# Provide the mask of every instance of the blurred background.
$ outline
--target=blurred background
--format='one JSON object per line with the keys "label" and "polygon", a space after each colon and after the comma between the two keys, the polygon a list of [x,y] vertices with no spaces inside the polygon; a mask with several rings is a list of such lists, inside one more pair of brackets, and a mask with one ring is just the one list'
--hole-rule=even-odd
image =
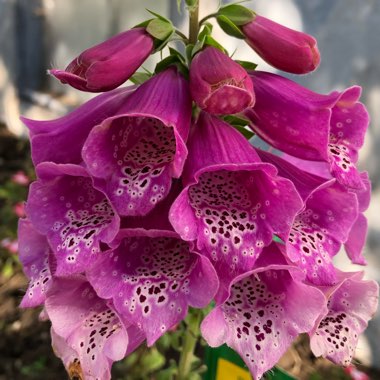
{"label": "blurred background", "polygon": [[[30,310],[20,312],[17,307],[27,283],[18,266],[16,228],[17,218],[23,215],[23,201],[27,194],[27,186],[33,177],[26,129],[19,120],[20,115],[41,120],[59,117],[91,97],[62,84],[47,75],[48,68],[63,68],[83,50],[148,18],[147,8],[171,18],[178,29],[187,34],[186,12],[178,10],[177,0],[81,0],[0,0],[0,266],[0,380],[29,379],[65,379],[63,367],[52,355],[47,324],[37,324],[38,312]],[[380,0],[254,0],[244,4],[262,15],[292,28],[307,32],[317,38],[322,58],[320,67],[310,75],[300,77],[289,75],[290,78],[315,91],[325,93],[357,84],[363,87],[362,102],[368,107],[372,120],[360,158],[360,168],[369,172],[372,183],[372,203],[366,214],[370,225],[365,254],[369,264],[365,269],[367,278],[380,281],[380,30]],[[378,313],[361,339],[356,354],[356,361],[372,368],[380,368],[380,317]],[[260,70],[275,71],[257,56],[244,42],[228,37],[216,26],[214,36],[232,53],[237,49],[234,58],[257,62]],[[303,368],[297,358],[288,357],[283,364],[293,370],[298,364],[298,378],[317,380],[322,377],[306,377],[315,372]],[[201,0],[201,17],[216,10],[219,2],[215,0]],[[361,270],[347,262],[343,253],[337,257],[337,265],[346,270]],[[160,55],[155,55],[143,66],[152,70]],[[160,360],[156,356],[153,361],[155,366]],[[339,379],[341,375],[336,374],[330,379]],[[380,379],[379,375],[372,375],[372,379]],[[121,371],[117,378],[124,378]],[[301,341],[300,348],[305,348]]]}

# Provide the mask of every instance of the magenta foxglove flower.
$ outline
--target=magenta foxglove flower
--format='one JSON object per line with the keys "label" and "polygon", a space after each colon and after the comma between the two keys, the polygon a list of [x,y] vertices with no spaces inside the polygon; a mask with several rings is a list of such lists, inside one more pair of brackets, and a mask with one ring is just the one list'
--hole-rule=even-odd
{"label": "magenta foxglove flower", "polygon": [[287,265],[278,246],[274,243],[266,247],[257,262],[254,269],[235,278],[230,286],[228,296],[221,300],[202,322],[201,331],[203,336],[211,347],[216,347],[225,343],[236,351],[242,358],[248,367],[254,379],[259,380],[265,372],[273,367],[299,334],[311,331],[321,313],[326,312],[326,301],[323,293],[314,287],[303,284],[301,272],[297,267]]}
{"label": "magenta foxglove flower", "polygon": [[[364,189],[347,189],[356,195],[359,207],[358,210],[359,212],[357,218],[349,232],[348,238],[344,243],[345,250],[352,263],[362,265],[366,265],[366,261],[362,253],[365,243],[367,234],[368,226],[367,220],[363,213],[369,206],[371,191],[371,184],[367,172],[360,173],[361,180],[364,186]],[[313,183],[309,180],[316,176],[323,178],[324,181],[329,181],[332,177],[330,172],[326,168],[327,164],[322,162],[309,161],[303,160],[284,154],[282,157],[281,163],[285,160],[292,164],[294,169],[295,165],[303,171],[302,176],[307,177],[308,182]],[[298,191],[302,188],[295,183]],[[293,181],[299,175],[295,175]],[[302,186],[306,184],[304,180]]]}
{"label": "magenta foxglove flower", "polygon": [[320,54],[317,46],[317,42],[312,36],[286,27],[257,14],[254,19],[241,27],[242,31],[246,37],[246,41],[267,63],[280,70],[296,74],[306,74],[316,69],[320,62]]}
{"label": "magenta foxglove flower", "polygon": [[358,151],[363,144],[365,134],[369,121],[369,117],[364,105],[358,102],[361,91],[360,87],[354,86],[340,93],[336,91],[328,95],[321,95],[313,92],[279,75],[255,71],[250,73],[255,86],[256,102],[254,107],[245,111],[245,115],[250,119],[252,129],[263,139],[274,147],[293,156],[306,160],[326,162],[331,173],[344,186],[355,189],[364,189],[364,185],[360,175],[355,165],[358,158]]}
{"label": "magenta foxglove flower", "polygon": [[217,118],[202,112],[189,140],[189,155],[183,177],[185,188],[173,204],[169,216],[171,223],[181,238],[187,241],[197,240],[197,249],[212,260],[221,282],[221,292],[226,291],[231,280],[238,275],[252,269],[255,262],[263,248],[271,243],[274,233],[287,235],[297,212],[302,208],[302,202],[293,185],[289,180],[278,177],[274,166],[266,163],[262,163],[254,149],[244,137],[231,126]]}
{"label": "magenta foxglove flower", "polygon": [[192,61],[190,68],[190,88],[192,97],[199,107],[211,114],[234,114],[254,105],[255,97],[252,81],[245,69],[235,62],[220,50],[214,47],[208,46],[196,55]]}
{"label": "magenta foxglove flower", "polygon": [[119,317],[113,307],[100,298],[96,294],[84,277],[78,276],[59,279],[55,279],[46,299],[45,309],[52,324],[52,344],[57,355],[62,359],[69,374],[80,378],[94,380],[98,379],[105,380],[111,379],[110,370],[112,363],[123,358],[143,342],[144,338],[137,328],[128,324]]}
{"label": "magenta foxglove flower", "polygon": [[25,219],[20,219],[18,229],[19,253],[19,258],[23,266],[23,270],[25,274],[29,279],[29,285],[23,298],[20,305],[22,307],[34,307],[42,305],[46,298],[46,294],[50,287],[52,282],[52,270],[55,266],[55,262],[53,254],[46,237],[38,233],[34,228],[29,220]]}
{"label": "magenta foxglove flower", "polygon": [[181,240],[175,232],[156,229],[147,231],[143,228],[121,230],[115,240],[110,244],[111,250],[102,254],[102,258],[91,270],[86,273],[87,277],[99,296],[106,299],[112,299],[116,309],[120,315],[143,330],[146,337],[148,346],[153,345],[158,338],[186,317],[188,306],[199,308],[207,307],[218,289],[218,279],[214,269],[208,259],[194,251],[192,244]]}
{"label": "magenta foxglove flower", "polygon": [[189,95],[188,84],[175,67],[170,67],[144,83],[130,96],[116,116],[110,117],[92,129],[83,147],[82,156],[90,174],[95,177],[94,186],[106,194],[119,214],[133,216],[146,214],[167,195],[170,189],[172,177],[179,178],[187,155],[186,141],[190,125],[191,111],[191,100]]}
{"label": "magenta foxglove flower", "polygon": [[336,282],[336,274],[332,259],[339,251],[342,244],[346,242],[354,223],[358,217],[358,201],[357,196],[338,183],[335,179],[326,180],[303,171],[277,156],[267,152],[257,150],[262,160],[275,165],[278,169],[278,174],[292,181],[304,202],[304,208],[297,214],[288,237],[279,236],[286,241],[286,255],[303,270],[308,281],[317,285],[330,285]]}
{"label": "magenta foxglove flower", "polygon": [[377,308],[379,293],[379,285],[374,281],[363,281],[363,272],[345,273],[341,272],[341,278],[338,284],[331,288],[327,288],[323,289],[328,299],[328,313],[324,315],[310,334],[310,343],[312,351],[315,356],[322,356],[327,358],[337,364],[345,366],[349,365],[353,358],[359,335],[364,331],[367,326],[368,322],[373,316]]}
{"label": "magenta foxglove flower", "polygon": [[63,83],[67,83],[77,89],[90,92],[100,92],[112,90],[128,80],[153,51],[153,37],[148,34],[144,28],[134,28],[119,34],[103,42],[88,49],[83,52],[69,64],[65,70],[57,70],[55,69],[48,71]]}
{"label": "magenta foxglove flower", "polygon": [[39,180],[31,185],[26,208],[27,214],[34,227],[38,232],[47,236],[57,261],[56,276],[63,276],[82,272],[93,265],[100,251],[100,242],[110,243],[118,232],[120,220],[104,194],[93,188],[91,179],[83,167],[69,164],[61,165],[50,163],[41,163],[36,169]]}
{"label": "magenta foxglove flower", "polygon": [[32,158],[35,165],[45,161],[49,161],[61,164],[68,163],[79,164],[83,161],[81,155],[83,145],[91,130],[105,119],[111,116],[114,116],[135,88],[134,86],[114,90],[97,96],[67,115],[54,120],[44,121],[31,120],[23,117],[21,119],[29,129],[31,141]]}

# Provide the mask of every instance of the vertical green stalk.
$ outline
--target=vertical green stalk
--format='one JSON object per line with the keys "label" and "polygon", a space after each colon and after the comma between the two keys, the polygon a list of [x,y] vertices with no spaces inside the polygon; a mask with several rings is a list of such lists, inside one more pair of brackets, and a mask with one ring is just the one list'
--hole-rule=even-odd
{"label": "vertical green stalk", "polygon": [[190,44],[194,44],[196,43],[199,30],[199,19],[198,21],[199,13],[199,6],[200,0],[198,0],[195,5],[191,6],[189,9],[189,40]]}
{"label": "vertical green stalk", "polygon": [[180,356],[178,369],[178,373],[177,380],[188,380],[188,376],[189,377],[194,356],[194,352],[199,336],[199,327],[201,320],[202,315],[201,310],[192,310],[189,314],[188,318],[187,329],[184,337],[182,349]]}

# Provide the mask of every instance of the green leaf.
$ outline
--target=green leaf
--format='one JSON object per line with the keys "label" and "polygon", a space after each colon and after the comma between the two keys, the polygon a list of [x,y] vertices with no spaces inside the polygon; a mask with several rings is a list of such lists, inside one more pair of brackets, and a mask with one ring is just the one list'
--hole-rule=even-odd
{"label": "green leaf", "polygon": [[241,66],[247,70],[255,70],[257,66],[257,64],[256,64],[248,61],[236,60],[234,61],[236,62],[241,65]]}
{"label": "green leaf", "polygon": [[156,74],[163,71],[164,70],[169,66],[176,63],[181,63],[181,62],[176,55],[170,55],[162,60],[156,64],[155,70],[154,70]]}
{"label": "green leaf", "polygon": [[216,19],[219,25],[225,33],[231,36],[241,39],[245,39],[245,36],[237,26],[229,19],[225,16],[223,15],[219,15],[221,16],[216,17]]}
{"label": "green leaf", "polygon": [[133,76],[128,79],[134,84],[138,85],[143,83],[152,77],[151,76],[151,75],[145,72],[136,72]]}
{"label": "green leaf", "polygon": [[251,10],[241,5],[237,4],[230,4],[219,9],[218,13],[216,14],[221,15],[222,15],[228,18],[230,21],[239,26],[244,25],[250,22],[254,19],[256,14]]}
{"label": "green leaf", "polygon": [[174,31],[173,25],[170,22],[162,20],[157,18],[158,19],[155,19],[151,20],[146,28],[146,30],[150,35],[159,40],[164,41],[169,38]]}

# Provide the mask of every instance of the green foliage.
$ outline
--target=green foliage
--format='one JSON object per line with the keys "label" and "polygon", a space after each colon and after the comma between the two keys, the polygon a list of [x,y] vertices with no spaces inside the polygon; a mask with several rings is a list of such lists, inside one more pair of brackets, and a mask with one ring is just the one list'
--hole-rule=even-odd
{"label": "green foliage", "polygon": [[245,36],[241,31],[238,26],[234,23],[227,17],[223,15],[220,15],[216,17],[216,19],[219,25],[224,32],[229,35],[240,39],[245,39]]}
{"label": "green foliage", "polygon": [[226,17],[233,23],[238,26],[244,25],[248,23],[254,19],[255,17],[255,13],[251,10],[241,5],[237,4],[231,4],[220,8],[218,12],[218,15],[222,15]]}

